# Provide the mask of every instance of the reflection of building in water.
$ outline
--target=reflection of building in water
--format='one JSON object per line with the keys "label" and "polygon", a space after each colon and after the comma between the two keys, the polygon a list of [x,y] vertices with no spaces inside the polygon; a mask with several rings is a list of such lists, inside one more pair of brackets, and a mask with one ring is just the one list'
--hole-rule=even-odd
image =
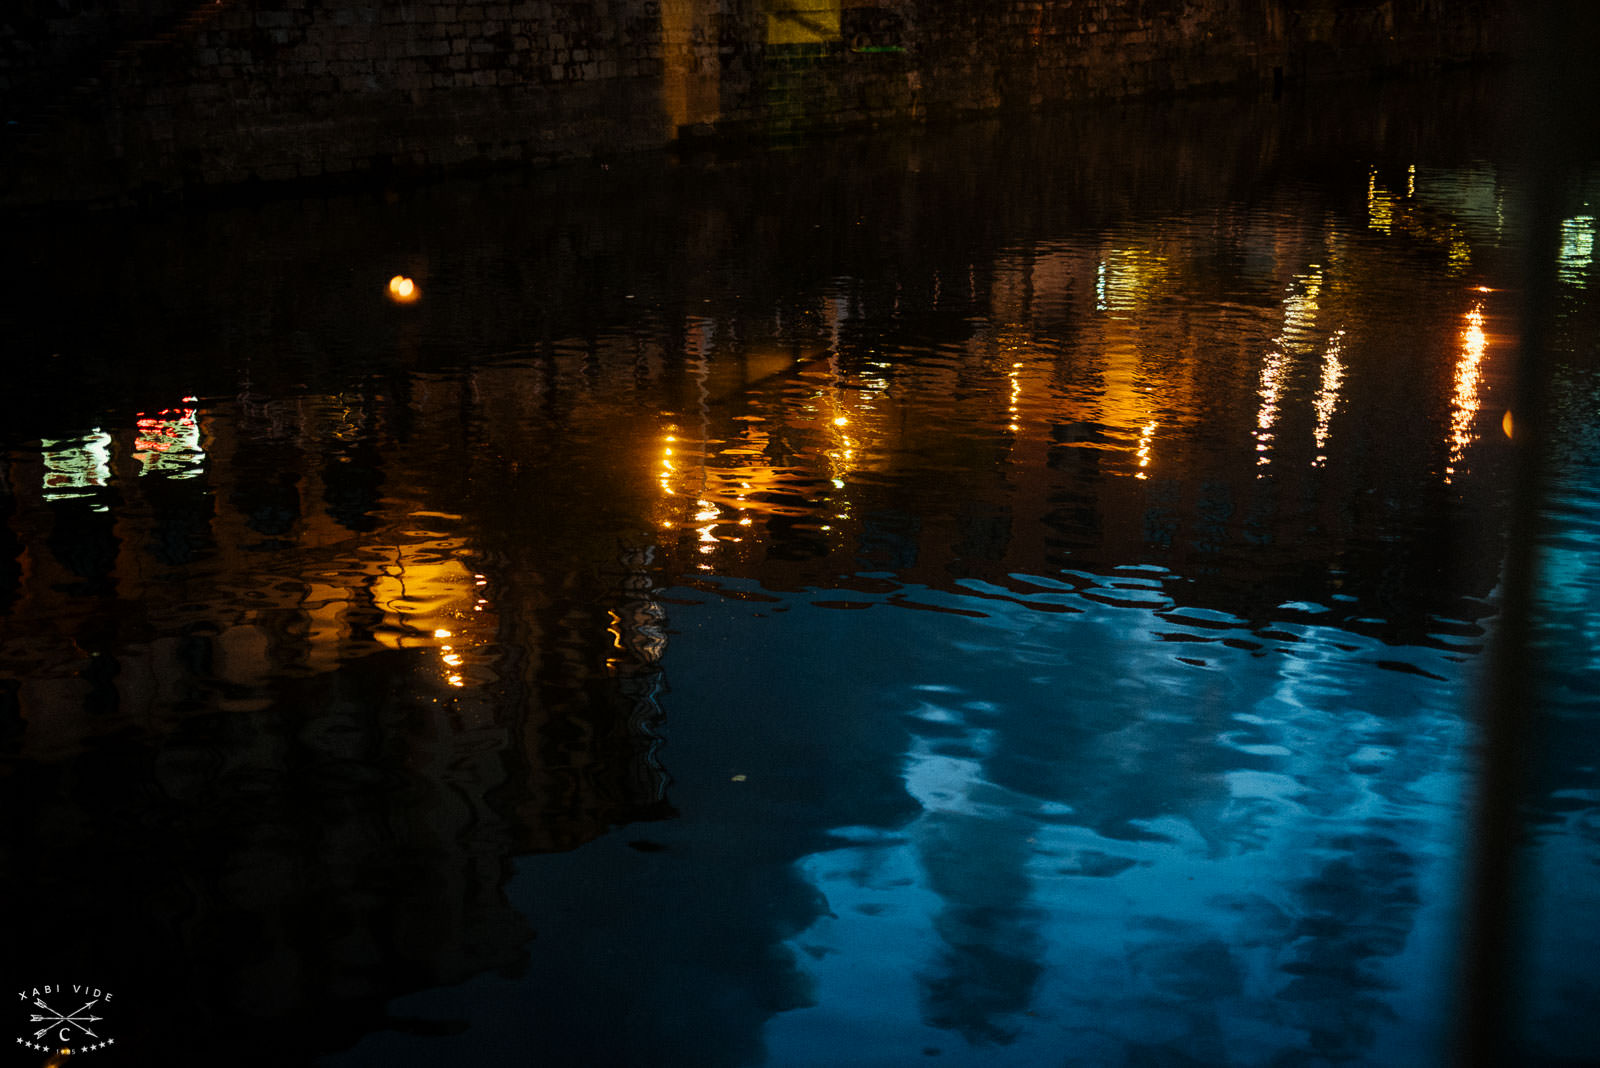
{"label": "reflection of building in water", "polygon": [[[158,628],[205,626],[228,684],[256,685],[282,658],[313,674],[376,650],[415,651],[461,722],[493,721],[487,687],[505,683],[502,592],[523,599],[532,579],[507,584],[501,563],[463,532],[485,506],[522,525],[521,575],[540,573],[534,546],[581,543],[585,521],[637,540],[653,529],[662,572],[735,569],[775,560],[828,562],[816,574],[854,573],[893,530],[895,559],[916,558],[923,578],[946,577],[955,559],[1044,572],[1071,554],[1121,554],[1136,546],[1202,555],[1239,534],[1238,452],[1351,478],[1340,422],[1358,403],[1382,409],[1382,376],[1393,379],[1397,433],[1445,417],[1451,471],[1465,460],[1482,391],[1481,349],[1453,352],[1454,392],[1418,399],[1421,366],[1374,367],[1373,340],[1345,327],[1348,307],[1405,283],[1369,246],[1445,232],[1421,206],[1394,197],[1389,228],[1334,240],[1327,224],[1222,220],[1231,240],[1261,252],[1248,292],[1219,293],[1208,259],[1218,231],[1177,226],[999,251],[990,264],[929,268],[930,294],[897,283],[893,317],[877,320],[856,282],[835,278],[779,315],[808,325],[773,327],[764,308],[746,321],[683,314],[668,335],[554,341],[551,352],[583,351],[584,375],[554,359],[509,360],[460,376],[415,376],[406,399],[381,399],[374,389],[238,414],[180,406],[131,426],[48,442],[17,467],[22,609],[41,622],[17,638],[66,679],[134,709],[153,699],[129,684],[134,673],[79,675],[88,607],[52,594],[51,584],[115,581],[119,597]],[[966,310],[927,351],[897,352],[893,330],[920,311],[917,300]],[[219,596],[204,608],[185,567],[215,568]],[[607,441],[608,461],[583,453],[585,470],[571,472],[568,442]],[[176,652],[159,642],[122,658],[147,658],[164,677]],[[639,386],[661,386],[661,406],[638,419]],[[386,422],[404,408],[418,428],[404,443]],[[49,507],[74,501],[103,512],[105,524]],[[591,642],[616,625],[612,603],[592,621]],[[544,592],[514,610],[536,616],[558,600]],[[1566,260],[1581,263],[1583,229],[1574,221]],[[500,450],[495,467],[459,435]],[[114,508],[120,494],[152,508]],[[605,500],[601,520],[578,516]],[[1435,178],[1415,177],[1417,199]],[[46,549],[53,526],[63,555]],[[1401,477],[1382,464],[1375,481]],[[487,484],[506,498],[486,503]]]}
{"label": "reflection of building in water", "polygon": [[[175,479],[192,478],[201,474],[205,456],[195,407],[166,409],[149,416],[141,412],[136,422],[138,434],[134,446],[134,455],[141,465],[141,475],[161,473]],[[185,397],[184,404],[195,403],[196,397]]]}
{"label": "reflection of building in water", "polygon": [[1564,283],[1580,287],[1588,284],[1587,273],[1594,261],[1596,221],[1593,215],[1583,214],[1562,221],[1559,255],[1559,278]]}
{"label": "reflection of building in water", "polygon": [[664,423],[649,461],[659,494],[653,524],[665,544],[684,555],[683,567],[704,572],[723,570],[737,562],[760,561],[774,525],[823,538],[833,532],[833,520],[848,519],[848,475],[865,461],[863,441],[872,408],[869,390],[845,389],[834,358],[821,355],[814,343],[800,349],[754,344],[718,349],[715,323],[692,315],[684,332],[691,404]]}
{"label": "reflection of building in water", "polygon": [[639,796],[658,801],[665,800],[666,776],[657,756],[659,729],[665,716],[657,700],[661,687],[662,661],[667,647],[666,610],[655,594],[654,546],[626,550],[619,561],[624,572],[617,586],[623,599],[617,610],[608,610],[614,654],[607,658],[607,668],[618,681],[618,688],[630,704],[627,720],[628,730],[642,741],[645,751],[639,767],[647,773]]}
{"label": "reflection of building in water", "polygon": [[[818,584],[892,558],[905,578],[939,585],[953,573],[1029,573],[1153,554],[1175,566],[1202,565],[1247,543],[1259,559],[1322,561],[1337,557],[1375,498],[1400,523],[1426,522],[1420,488],[1466,457],[1471,435],[1456,444],[1452,420],[1473,419],[1452,396],[1473,359],[1442,343],[1457,330],[1440,302],[1416,304],[1375,335],[1372,305],[1416,301],[1410,267],[1395,262],[1391,242],[1417,242],[1447,259],[1449,227],[1420,209],[1400,204],[1386,236],[1296,214],[1265,215],[1002,251],[991,264],[961,272],[944,264],[919,287],[901,282],[877,310],[844,280],[817,291],[811,317],[828,359],[759,378],[697,410],[675,409],[663,423],[650,461],[668,570],[737,571],[760,562],[769,576],[781,559]],[[892,335],[897,319],[918,316],[915,298],[955,309],[949,333],[897,352]],[[760,351],[749,324],[730,325],[721,335],[742,339],[693,364],[696,376],[735,375],[742,345]],[[1252,269],[1243,277],[1214,269],[1218,226],[1250,246]],[[1390,446],[1373,449],[1379,430]]]}
{"label": "reflection of building in water", "polygon": [[41,479],[41,493],[45,500],[58,500],[79,497],[93,497],[92,490],[104,488],[110,482],[110,435],[98,427],[77,438],[60,440],[46,439],[40,442],[40,461],[45,471]]}
{"label": "reflection of building in water", "polygon": [[[506,850],[570,848],[628,820],[662,815],[666,777],[658,759],[660,661],[666,641],[649,550],[603,545],[583,517],[570,533],[529,524],[511,546],[474,526],[471,445],[458,434],[472,386],[447,379],[396,392],[170,411],[10,457],[5,532],[16,539],[15,587],[1,621],[0,681],[23,729],[13,745],[31,766],[59,769],[54,787],[11,780],[46,817],[9,826],[8,855],[30,854],[36,864],[8,867],[7,900],[53,902],[54,915],[105,885],[140,886],[138,923],[98,898],[78,911],[90,919],[56,953],[102,944],[142,963],[141,982],[204,973],[215,988],[193,993],[218,1020],[254,1005],[285,1014],[382,998],[515,963],[528,934],[499,892]],[[478,414],[523,459],[538,456],[538,431],[503,410]],[[509,509],[542,495],[502,496],[517,480],[495,471],[477,491]],[[301,938],[306,918],[345,933],[331,945]],[[98,784],[89,764],[115,748],[117,780]],[[55,821],[85,828],[68,842],[32,837]],[[161,946],[132,945],[141,930],[161,931]],[[587,554],[601,563],[593,572],[565,569]],[[342,1026],[357,1034],[371,1026],[357,1014]],[[98,791],[116,790],[119,803],[106,807]],[[405,408],[406,436],[392,432]],[[430,880],[405,875],[413,862]]]}
{"label": "reflection of building in water", "polygon": [[[396,513],[381,538],[359,537],[338,518],[336,505],[318,509],[313,502],[325,496],[316,467],[306,466],[286,487],[293,500],[273,502],[290,516],[288,525],[255,511],[236,510],[260,502],[250,444],[239,440],[233,418],[185,409],[142,418],[130,431],[94,433],[67,452],[51,442],[39,452],[39,471],[31,476],[19,464],[20,481],[39,486],[38,503],[16,521],[34,529],[60,528],[64,514],[46,509],[68,494],[84,495],[111,514],[120,555],[105,570],[116,579],[118,598],[133,605],[156,628],[203,626],[223,648],[254,649],[274,630],[295,648],[276,651],[314,672],[331,668],[366,649],[440,643],[435,630],[483,631],[481,579],[462,558],[465,543],[457,531],[429,530],[460,519],[428,513],[418,502],[390,499],[383,506]],[[42,663],[66,668],[81,654],[71,632],[94,607],[65,601],[54,590],[61,555],[42,552],[36,544],[27,553],[29,575],[17,613],[39,624],[17,637],[31,645]],[[214,595],[197,600],[182,571],[163,572],[146,547],[172,540],[162,527],[181,514],[202,525]],[[219,682],[253,685],[271,669],[260,657],[224,656],[217,664]],[[182,674],[181,664],[159,662],[167,652],[159,645],[123,656],[152,657],[151,675]],[[206,464],[201,435],[234,462]],[[313,413],[299,428],[304,441],[314,443],[322,430]],[[154,696],[129,690],[119,698],[139,710]],[[264,545],[259,536],[265,531],[294,538]],[[291,545],[295,552],[289,559],[273,552]],[[148,499],[148,509],[126,502]]]}

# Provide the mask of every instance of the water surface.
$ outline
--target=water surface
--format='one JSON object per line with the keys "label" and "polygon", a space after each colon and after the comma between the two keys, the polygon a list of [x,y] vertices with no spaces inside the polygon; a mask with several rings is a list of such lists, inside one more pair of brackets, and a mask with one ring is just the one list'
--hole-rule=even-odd
{"label": "water surface", "polygon": [[[18,386],[7,395],[0,585],[8,974],[19,989],[65,972],[125,993],[115,1023],[128,1061],[169,1042],[175,1004],[193,1047],[269,1064],[1422,1064],[1444,1058],[1454,1021],[1475,766],[1475,717],[1495,622],[1517,440],[1507,435],[1524,249],[1521,189],[1491,85],[1470,81],[1309,101],[1167,105],[316,199],[24,229],[3,313]],[[1526,948],[1530,1058],[1593,1055],[1597,743],[1592,729],[1594,574],[1594,175],[1593,171],[1566,185],[1558,275],[1560,416],[1545,600],[1553,733],[1536,776]],[[393,276],[412,279],[417,300],[391,300]]]}

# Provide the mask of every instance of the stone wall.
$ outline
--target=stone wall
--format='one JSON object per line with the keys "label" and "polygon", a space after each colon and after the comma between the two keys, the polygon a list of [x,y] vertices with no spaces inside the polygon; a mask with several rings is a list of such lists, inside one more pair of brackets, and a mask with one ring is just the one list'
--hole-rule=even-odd
{"label": "stone wall", "polygon": [[[117,26],[150,26],[152,18],[11,21],[6,51],[3,203],[126,198],[236,183],[547,161],[661,147],[685,136],[771,135],[1007,109],[1037,109],[1076,100],[1203,89],[1276,87],[1302,79],[1432,67],[1489,56],[1505,41],[1507,17],[1499,0],[1036,0],[409,0],[211,0],[161,16],[155,36],[119,40]],[[72,61],[50,62],[27,34],[73,38]]]}

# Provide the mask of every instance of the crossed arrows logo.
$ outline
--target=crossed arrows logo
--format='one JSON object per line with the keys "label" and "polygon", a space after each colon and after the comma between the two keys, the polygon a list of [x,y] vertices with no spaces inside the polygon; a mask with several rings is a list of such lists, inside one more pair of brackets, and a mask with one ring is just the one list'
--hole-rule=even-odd
{"label": "crossed arrows logo", "polygon": [[35,998],[33,1004],[51,1015],[35,1013],[30,1016],[31,1022],[45,1021],[45,1026],[34,1033],[34,1039],[39,1040],[52,1029],[69,1025],[76,1028],[91,1038],[100,1037],[86,1025],[104,1018],[88,1014],[90,1009],[97,1003],[99,999],[92,1000],[70,1014],[62,1014],[50,1006],[41,998]]}

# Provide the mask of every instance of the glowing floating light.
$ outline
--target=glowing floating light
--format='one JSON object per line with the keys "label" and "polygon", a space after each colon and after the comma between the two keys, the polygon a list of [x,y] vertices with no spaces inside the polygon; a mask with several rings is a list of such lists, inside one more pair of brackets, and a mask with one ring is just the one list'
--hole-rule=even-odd
{"label": "glowing floating light", "polygon": [[393,302],[403,304],[416,302],[420,296],[420,289],[412,278],[402,275],[395,275],[388,281],[387,295]]}

